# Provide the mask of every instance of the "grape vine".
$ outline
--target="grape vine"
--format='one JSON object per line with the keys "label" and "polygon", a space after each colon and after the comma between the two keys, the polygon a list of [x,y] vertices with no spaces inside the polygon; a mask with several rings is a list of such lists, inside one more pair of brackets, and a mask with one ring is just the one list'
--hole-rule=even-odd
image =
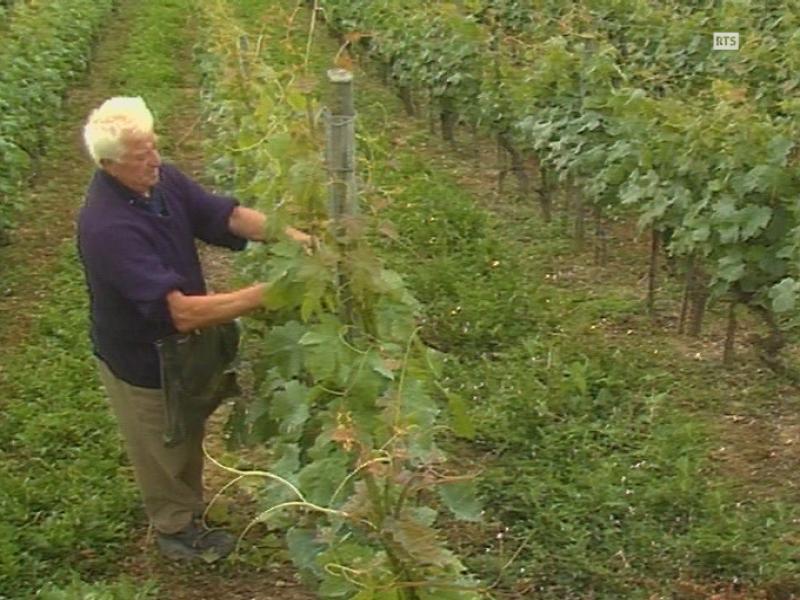
{"label": "grape vine", "polygon": [[[271,444],[276,456],[269,472],[236,474],[266,477],[261,500],[265,507],[250,527],[261,521],[285,528],[288,548],[294,562],[317,585],[320,596],[371,599],[480,598],[482,588],[444,544],[436,527],[437,506],[447,507],[457,519],[479,520],[480,509],[471,475],[454,466],[436,442],[446,431],[469,438],[474,434],[462,399],[439,384],[443,356],[421,340],[417,323],[419,308],[398,274],[384,268],[365,240],[376,225],[371,209],[337,222],[326,212],[328,175],[321,160],[320,133],[324,128],[317,102],[322,87],[304,63],[306,39],[297,32],[287,40],[277,23],[287,23],[291,14],[271,5],[269,19],[255,40],[243,33],[225,2],[204,6],[210,50],[201,60],[207,76],[206,97],[210,123],[221,132],[214,142],[228,148],[216,166],[232,176],[223,182],[270,214],[272,244],[249,251],[241,276],[270,283],[264,303],[270,312],[248,332],[257,346],[255,397],[236,427],[240,436]],[[311,253],[279,238],[284,224],[290,221],[315,235],[322,243]],[[448,407],[449,419],[443,419],[443,403]]]}
{"label": "grape vine", "polygon": [[[693,290],[697,331],[707,297],[747,306],[763,318],[770,332],[760,346],[769,365],[778,367],[776,352],[785,343],[784,331],[797,325],[793,313],[800,290],[798,243],[800,222],[795,198],[800,189],[797,173],[797,102],[785,96],[796,84],[792,69],[798,60],[797,7],[786,2],[765,13],[735,3],[720,8],[672,5],[658,8],[647,2],[596,0],[570,4],[541,1],[531,6],[509,0],[431,3],[414,0],[395,2],[359,2],[324,0],[322,4],[331,27],[347,35],[370,32],[364,53],[391,66],[394,79],[404,82],[403,94],[436,95],[438,81],[448,82],[448,106],[436,105],[444,123],[446,111],[489,131],[510,154],[524,191],[529,187],[520,155],[535,155],[540,167],[539,195],[545,219],[549,219],[556,185],[565,189],[576,214],[576,231],[581,238],[585,212],[591,207],[599,235],[605,235],[604,220],[633,211],[641,227],[653,231],[655,249],[661,241],[671,257],[686,264],[688,288]],[[740,53],[711,51],[711,33],[715,27],[734,26],[748,32]],[[676,21],[673,8],[683,16]]]}
{"label": "grape vine", "polygon": [[20,185],[31,173],[43,155],[50,136],[50,130],[58,116],[67,88],[86,67],[95,33],[114,5],[114,0],[60,0],[44,4],[19,3],[8,9],[7,22],[3,23],[3,42],[0,48],[0,134],[0,162],[3,166],[0,176],[0,243],[2,243],[3,229],[11,222],[15,210],[20,208],[15,197]]}

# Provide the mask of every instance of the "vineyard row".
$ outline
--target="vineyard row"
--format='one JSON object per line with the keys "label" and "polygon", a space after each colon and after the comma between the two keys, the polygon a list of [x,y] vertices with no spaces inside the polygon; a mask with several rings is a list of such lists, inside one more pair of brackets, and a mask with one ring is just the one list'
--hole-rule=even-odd
{"label": "vineyard row", "polygon": [[[541,174],[538,195],[544,218],[550,220],[556,187],[568,189],[579,222],[590,209],[602,235],[606,220],[633,211],[642,229],[649,228],[671,256],[683,263],[696,314],[700,314],[708,299],[727,299],[733,308],[742,303],[763,318],[771,333],[761,349],[772,366],[778,366],[776,353],[785,342],[784,330],[794,325],[792,317],[800,286],[797,272],[800,256],[800,209],[795,201],[799,188],[796,143],[800,102],[790,99],[767,103],[777,90],[794,85],[787,74],[798,59],[796,30],[783,26],[778,33],[791,31],[781,69],[761,68],[770,55],[756,46],[765,38],[753,35],[741,53],[711,53],[711,33],[702,38],[708,63],[701,69],[692,53],[682,55],[687,74],[702,72],[689,86],[670,88],[682,68],[658,71],[673,54],[653,46],[651,55],[626,56],[633,44],[619,42],[626,23],[612,29],[600,9],[621,5],[633,21],[664,25],[664,10],[638,0],[622,3],[595,0],[559,8],[545,1],[517,26],[516,38],[509,39],[511,17],[521,2],[428,3],[420,0],[365,2],[321,0],[320,10],[346,47],[378,61],[411,115],[417,112],[420,97],[434,107],[444,138],[455,141],[456,124],[463,121],[488,130],[508,153],[524,193],[534,193],[525,158],[535,157]],[[694,28],[744,15],[721,8],[716,22],[709,11]],[[768,27],[752,10],[749,14],[754,27]],[[786,8],[784,21],[795,22],[797,10]],[[680,24],[663,28],[669,42]],[[756,79],[766,73],[777,77],[771,82]]]}
{"label": "vineyard row", "polygon": [[36,168],[50,139],[52,126],[58,121],[67,89],[86,68],[90,59],[91,49],[101,24],[106,22],[116,0],[56,0],[44,3],[19,3],[14,5],[5,16],[0,47],[0,161],[0,242],[14,210],[20,208],[15,198],[20,187]]}

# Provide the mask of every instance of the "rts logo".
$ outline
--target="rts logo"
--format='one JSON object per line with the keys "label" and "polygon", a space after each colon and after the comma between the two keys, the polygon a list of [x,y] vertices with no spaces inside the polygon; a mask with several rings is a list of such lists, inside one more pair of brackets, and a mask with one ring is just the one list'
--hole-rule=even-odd
{"label": "rts logo", "polygon": [[739,50],[739,32],[713,32],[713,50]]}

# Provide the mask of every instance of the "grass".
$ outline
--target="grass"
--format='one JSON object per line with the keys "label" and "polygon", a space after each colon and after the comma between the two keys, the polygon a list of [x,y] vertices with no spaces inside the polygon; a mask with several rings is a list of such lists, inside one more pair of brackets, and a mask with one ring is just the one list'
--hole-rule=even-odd
{"label": "grass", "polygon": [[[1,354],[3,410],[0,420],[0,458],[6,466],[0,474],[0,509],[4,516],[0,529],[0,598],[24,598],[37,594],[45,598],[145,598],[155,593],[152,585],[133,585],[129,580],[117,579],[133,523],[143,520],[136,490],[130,480],[117,432],[95,372],[88,341],[88,305],[85,286],[73,239],[61,240],[54,257],[34,256],[3,267],[3,279],[10,287],[36,290],[39,301],[24,305],[20,316],[28,323],[13,344],[6,347]],[[116,17],[119,21],[95,57],[98,61],[85,97],[77,94],[60,126],[62,140],[70,137],[91,106],[110,95],[144,95],[162,124],[166,122],[179,101],[180,66],[175,61],[175,47],[189,46],[185,24],[192,3],[185,0],[170,0],[158,3],[124,4]],[[55,166],[48,178],[63,185],[56,198],[53,185],[32,190],[44,212],[48,199],[54,206],[63,201],[66,188],[77,203],[90,173],[86,162],[80,176]],[[66,164],[66,155],[75,149],[65,146],[49,155],[51,165]],[[66,231],[62,209],[60,222],[47,225]],[[10,318],[3,327],[15,327]]]}
{"label": "grass", "polygon": [[3,522],[0,546],[0,587],[13,598],[35,591],[45,584],[62,581],[76,572],[90,577],[113,569],[113,555],[122,551],[128,542],[126,534],[135,515],[135,493],[130,485],[120,485],[120,446],[115,434],[116,426],[104,404],[103,395],[96,382],[87,339],[85,291],[81,273],[71,253],[65,252],[58,277],[54,283],[59,295],[44,307],[29,337],[29,343],[4,361],[5,380],[2,388],[6,399],[0,431],[0,454],[6,467],[1,476]]}

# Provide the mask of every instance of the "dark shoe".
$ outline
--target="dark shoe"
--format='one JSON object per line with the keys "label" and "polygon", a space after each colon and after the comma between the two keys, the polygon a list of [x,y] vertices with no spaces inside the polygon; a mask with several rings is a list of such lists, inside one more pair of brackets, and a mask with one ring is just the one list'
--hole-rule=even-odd
{"label": "dark shoe", "polygon": [[200,559],[210,563],[220,559],[231,553],[236,544],[236,538],[227,531],[220,529],[205,529],[194,521],[182,531],[172,534],[157,533],[157,544],[159,549],[164,556],[172,560],[193,560]]}

